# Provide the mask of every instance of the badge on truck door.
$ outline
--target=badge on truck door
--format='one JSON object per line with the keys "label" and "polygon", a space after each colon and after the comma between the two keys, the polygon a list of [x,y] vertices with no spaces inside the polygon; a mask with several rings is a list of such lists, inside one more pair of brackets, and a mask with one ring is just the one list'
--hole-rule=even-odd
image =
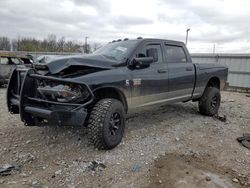
{"label": "badge on truck door", "polygon": [[141,84],[141,79],[137,78],[138,79],[133,79],[133,86],[140,86]]}

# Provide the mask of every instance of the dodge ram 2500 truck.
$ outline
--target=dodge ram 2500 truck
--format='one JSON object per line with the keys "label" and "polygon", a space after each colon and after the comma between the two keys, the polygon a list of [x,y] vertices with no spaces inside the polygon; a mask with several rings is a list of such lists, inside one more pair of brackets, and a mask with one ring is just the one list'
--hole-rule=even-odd
{"label": "dodge ram 2500 truck", "polygon": [[122,40],[114,41],[101,48],[92,54],[88,55],[68,56],[57,58],[45,63],[34,64],[33,68],[25,69],[15,69],[12,73],[7,92],[7,103],[9,111],[14,114],[20,113],[21,119],[26,126],[33,126],[52,125],[63,126],[67,125],[72,126],[87,126],[89,137],[96,148],[103,149],[112,149],[121,142],[124,131],[126,114],[129,109],[150,105],[157,104],[193,101],[198,101],[200,114],[211,116],[217,114],[221,100],[220,91],[225,85],[228,73],[228,68],[218,64],[194,64],[184,43],[175,41],[156,39],[143,39],[139,38],[134,40]]}

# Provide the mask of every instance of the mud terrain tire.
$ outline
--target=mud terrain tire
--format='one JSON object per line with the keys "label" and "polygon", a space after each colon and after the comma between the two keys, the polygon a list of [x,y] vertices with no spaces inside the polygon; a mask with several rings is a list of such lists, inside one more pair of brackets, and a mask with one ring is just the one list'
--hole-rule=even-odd
{"label": "mud terrain tire", "polygon": [[117,146],[121,141],[123,136],[125,125],[125,112],[123,104],[119,101],[115,99],[109,98],[104,98],[106,99],[102,99],[95,104],[90,113],[90,115],[88,121],[88,133],[90,141],[93,143],[96,148],[106,150],[111,149]]}
{"label": "mud terrain tire", "polygon": [[212,116],[218,113],[219,107],[220,107],[221,97],[219,89],[218,89],[214,87],[207,87],[205,90],[205,91],[199,101],[199,110],[201,114],[209,116]]}

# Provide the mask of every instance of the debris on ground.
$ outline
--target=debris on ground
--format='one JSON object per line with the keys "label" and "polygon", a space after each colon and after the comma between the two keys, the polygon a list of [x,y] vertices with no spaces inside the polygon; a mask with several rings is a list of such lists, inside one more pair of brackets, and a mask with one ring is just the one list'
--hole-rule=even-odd
{"label": "debris on ground", "polygon": [[239,180],[237,178],[233,178],[232,181],[235,183],[239,183]]}
{"label": "debris on ground", "polygon": [[62,170],[59,170],[55,172],[55,176],[61,175],[62,174]]}
{"label": "debris on ground", "polygon": [[[88,174],[92,174],[98,173],[103,171],[108,167],[103,163],[98,161],[92,160],[94,161],[84,160],[75,160],[70,164],[66,166],[68,167],[64,170],[64,174],[68,174],[67,182],[68,181],[70,181],[80,174],[84,174],[87,176]],[[56,177],[55,172],[52,176],[52,178],[54,178]]]}
{"label": "debris on ground", "polygon": [[231,102],[235,102],[235,100],[234,99],[230,99],[227,101]]}
{"label": "debris on ground", "polygon": [[242,137],[238,137],[237,140],[239,143],[242,143],[240,144],[247,148],[250,149],[250,133],[244,133]]}
{"label": "debris on ground", "polygon": [[17,159],[18,164],[23,165],[29,163],[31,163],[35,158],[35,156],[29,153],[24,153],[26,154],[18,154]]}
{"label": "debris on ground", "polygon": [[206,181],[211,181],[211,177],[207,176],[206,179]]}
{"label": "debris on ground", "polygon": [[246,97],[250,97],[250,94],[247,94]]}
{"label": "debris on ground", "polygon": [[138,164],[134,164],[132,167],[132,172],[139,172],[141,168],[142,167]]}
{"label": "debris on ground", "polygon": [[34,180],[36,181],[33,181],[31,185],[32,187],[33,188],[42,188],[43,187],[41,183],[42,182],[37,181],[39,180]]}
{"label": "debris on ground", "polygon": [[223,122],[226,122],[227,120],[227,119],[226,115],[221,116],[217,114],[213,116],[215,118]]}
{"label": "debris on ground", "polygon": [[32,142],[32,140],[28,140],[24,143],[28,144]]}
{"label": "debris on ground", "polygon": [[6,164],[2,166],[0,166],[0,176],[6,176],[11,175],[13,171],[15,171],[19,170],[19,167],[18,167],[14,165]]}
{"label": "debris on ground", "polygon": [[105,166],[103,163],[95,161],[91,161],[89,164],[88,169],[89,169],[93,171],[97,171],[95,170],[100,169],[101,170],[106,168],[106,164]]}

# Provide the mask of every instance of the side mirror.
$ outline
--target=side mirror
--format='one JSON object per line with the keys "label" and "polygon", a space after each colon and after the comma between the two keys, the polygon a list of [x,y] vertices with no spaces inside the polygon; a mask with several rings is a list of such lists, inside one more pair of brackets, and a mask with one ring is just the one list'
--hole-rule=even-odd
{"label": "side mirror", "polygon": [[140,69],[149,67],[151,63],[155,62],[154,61],[153,57],[141,57],[137,58],[134,58],[132,61],[130,66],[131,66],[137,69]]}

